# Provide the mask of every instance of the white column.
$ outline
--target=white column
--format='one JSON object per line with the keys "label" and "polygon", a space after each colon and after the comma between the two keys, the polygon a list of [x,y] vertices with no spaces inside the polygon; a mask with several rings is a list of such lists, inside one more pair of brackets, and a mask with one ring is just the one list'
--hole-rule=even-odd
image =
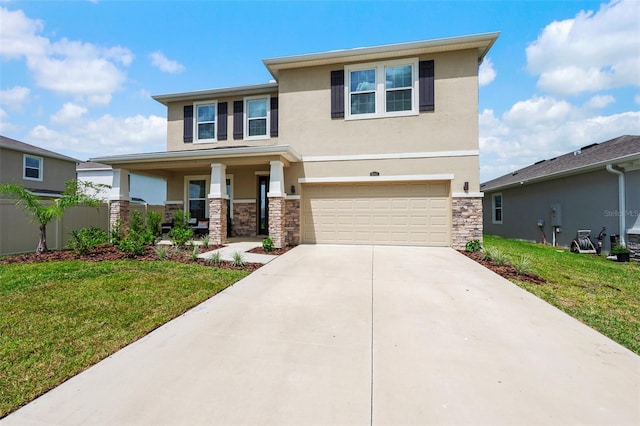
{"label": "white column", "polygon": [[228,198],[228,195],[226,191],[226,165],[219,163],[212,163],[211,166],[211,171],[210,188],[208,196],[209,199]]}
{"label": "white column", "polygon": [[129,170],[125,169],[113,169],[113,175],[112,184],[109,196],[109,200],[117,200],[130,201],[129,184]]}
{"label": "white column", "polygon": [[266,197],[285,197],[286,195],[284,188],[284,165],[282,161],[270,161],[270,174],[269,191]]}

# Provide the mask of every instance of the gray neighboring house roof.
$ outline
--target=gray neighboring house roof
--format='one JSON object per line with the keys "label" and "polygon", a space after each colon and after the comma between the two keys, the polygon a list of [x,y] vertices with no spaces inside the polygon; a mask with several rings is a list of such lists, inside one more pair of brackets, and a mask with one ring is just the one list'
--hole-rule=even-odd
{"label": "gray neighboring house roof", "polygon": [[83,170],[112,170],[112,166],[101,163],[90,161],[85,161],[87,162],[82,162],[78,164],[76,168],[78,171]]}
{"label": "gray neighboring house roof", "polygon": [[551,180],[556,178],[585,172],[603,167],[607,164],[617,164],[627,162],[636,162],[640,167],[640,136],[634,135],[625,135],[605,142],[588,145],[569,153],[551,159],[538,161],[534,164],[481,184],[480,191],[490,191],[537,181]]}
{"label": "gray neighboring house roof", "polygon": [[70,157],[51,151],[32,145],[22,142],[0,135],[0,148],[5,148],[25,153],[59,159],[77,163],[80,163],[80,160]]}

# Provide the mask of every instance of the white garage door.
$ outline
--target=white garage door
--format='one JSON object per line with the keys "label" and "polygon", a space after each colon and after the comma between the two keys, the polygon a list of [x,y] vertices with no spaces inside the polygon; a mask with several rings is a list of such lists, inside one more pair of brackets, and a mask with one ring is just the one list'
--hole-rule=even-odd
{"label": "white garage door", "polygon": [[302,241],[308,243],[369,244],[401,245],[448,246],[450,241],[451,218],[449,191],[449,182],[408,182],[375,184],[365,183],[339,184],[303,184],[302,205]]}

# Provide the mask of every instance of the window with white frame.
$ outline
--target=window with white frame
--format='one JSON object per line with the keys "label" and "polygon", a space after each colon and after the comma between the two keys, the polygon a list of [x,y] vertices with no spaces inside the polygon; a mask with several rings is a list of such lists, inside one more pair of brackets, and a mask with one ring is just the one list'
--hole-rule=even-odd
{"label": "window with white frame", "polygon": [[198,103],[194,104],[195,113],[194,116],[194,132],[196,136],[195,139],[196,142],[211,142],[216,140],[216,117],[217,103],[213,100],[208,102]]}
{"label": "window with white frame", "polygon": [[23,157],[23,179],[30,180],[43,181],[43,158],[41,157],[24,154]]}
{"label": "window with white frame", "polygon": [[345,67],[345,75],[347,80],[345,84],[346,119],[374,118],[394,116],[413,115],[418,114],[418,59],[407,59],[380,63],[351,65]]}
{"label": "window with white frame", "polygon": [[492,195],[492,223],[497,224],[503,224],[503,199],[501,193],[497,193]]}
{"label": "window with white frame", "polygon": [[270,130],[269,127],[270,101],[270,97],[258,96],[256,97],[249,97],[245,98],[245,139],[261,139],[268,138]]}

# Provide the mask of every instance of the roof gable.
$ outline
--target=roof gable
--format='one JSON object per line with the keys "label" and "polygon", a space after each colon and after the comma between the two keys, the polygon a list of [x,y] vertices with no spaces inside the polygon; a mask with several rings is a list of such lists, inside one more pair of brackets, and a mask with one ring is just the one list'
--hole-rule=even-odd
{"label": "roof gable", "polygon": [[51,151],[32,145],[22,142],[0,135],[0,148],[4,148],[13,150],[29,154],[31,154],[63,160],[77,163],[81,161],[74,158],[70,157]]}

